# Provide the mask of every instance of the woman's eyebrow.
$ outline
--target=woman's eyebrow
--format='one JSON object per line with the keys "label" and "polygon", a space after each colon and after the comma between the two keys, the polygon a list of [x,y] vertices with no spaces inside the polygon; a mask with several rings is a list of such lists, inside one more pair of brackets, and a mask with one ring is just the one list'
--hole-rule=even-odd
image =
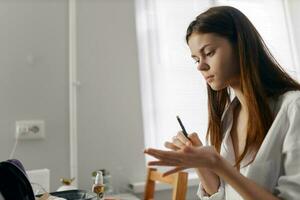
{"label": "woman's eyebrow", "polygon": [[[212,45],[210,44],[206,44],[204,45],[200,48],[199,52],[203,52],[206,47]],[[195,55],[191,55],[192,58],[197,58],[197,56]]]}
{"label": "woman's eyebrow", "polygon": [[204,51],[204,50],[206,47],[212,45],[208,43],[208,44],[202,46],[199,51],[201,52]]}

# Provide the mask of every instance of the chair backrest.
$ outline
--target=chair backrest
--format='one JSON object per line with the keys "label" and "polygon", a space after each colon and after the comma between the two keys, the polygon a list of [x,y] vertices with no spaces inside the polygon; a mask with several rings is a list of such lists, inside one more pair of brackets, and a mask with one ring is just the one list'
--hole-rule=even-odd
{"label": "chair backrest", "polygon": [[155,184],[156,181],[169,184],[171,185],[173,189],[172,196],[172,200],[185,200],[186,193],[187,189],[188,173],[184,172],[178,172],[174,174],[164,177],[162,177],[162,173],[158,172],[157,169],[153,168],[148,168],[147,174],[147,178],[145,187],[144,196],[144,200],[153,200],[154,198]]}

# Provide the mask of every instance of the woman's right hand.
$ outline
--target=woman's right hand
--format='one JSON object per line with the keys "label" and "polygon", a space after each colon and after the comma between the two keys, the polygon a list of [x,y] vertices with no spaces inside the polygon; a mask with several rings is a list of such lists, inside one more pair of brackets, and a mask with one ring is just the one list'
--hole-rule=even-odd
{"label": "woman's right hand", "polygon": [[[190,134],[188,134],[188,138],[184,135],[182,131],[178,131],[177,135],[172,138],[172,142],[165,142],[164,146],[169,149],[176,151],[178,151],[182,150],[185,146],[190,145],[197,147],[199,147],[203,145],[197,133],[194,132]],[[164,173],[163,175],[165,176],[187,169],[184,167],[176,167]]]}
{"label": "woman's right hand", "polygon": [[[203,145],[197,133],[193,133],[188,135],[187,139],[181,130],[180,132],[176,133],[178,134],[172,138],[172,142],[165,142],[165,147],[172,150],[177,151],[178,151],[182,150],[185,146],[190,145],[197,147],[199,147],[203,146]],[[220,184],[220,182],[219,178],[215,173],[208,169],[204,168],[199,168],[195,169],[202,183],[203,190],[210,195],[211,195],[218,191],[218,188]],[[187,169],[184,167],[176,167],[164,173],[163,175],[165,176]]]}

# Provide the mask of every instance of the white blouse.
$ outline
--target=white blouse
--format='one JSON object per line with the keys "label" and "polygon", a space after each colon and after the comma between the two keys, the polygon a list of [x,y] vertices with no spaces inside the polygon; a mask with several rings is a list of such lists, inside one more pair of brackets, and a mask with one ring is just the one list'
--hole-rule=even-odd
{"label": "white blouse", "polygon": [[[275,101],[270,102],[270,108],[276,116],[260,148],[257,153],[255,160],[249,165],[240,169],[240,173],[246,177],[254,181],[278,197],[285,200],[300,200],[300,91],[290,91],[282,95]],[[233,109],[240,103],[236,97],[230,104],[224,112],[222,119],[223,125],[222,129],[224,134],[220,154],[233,165],[235,164],[235,156],[232,141],[230,135],[233,122]],[[222,180],[218,192],[208,197],[203,190],[200,182],[200,185],[197,194],[202,200],[242,200],[243,198],[228,184]],[[243,166],[250,161],[251,155],[247,155],[240,165]]]}

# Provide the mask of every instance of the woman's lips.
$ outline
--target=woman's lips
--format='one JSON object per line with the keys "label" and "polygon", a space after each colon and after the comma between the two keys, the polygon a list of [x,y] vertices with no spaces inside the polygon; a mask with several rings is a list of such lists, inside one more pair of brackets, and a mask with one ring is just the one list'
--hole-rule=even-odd
{"label": "woman's lips", "polygon": [[214,75],[210,75],[210,76],[205,77],[206,81],[209,82],[213,81]]}

